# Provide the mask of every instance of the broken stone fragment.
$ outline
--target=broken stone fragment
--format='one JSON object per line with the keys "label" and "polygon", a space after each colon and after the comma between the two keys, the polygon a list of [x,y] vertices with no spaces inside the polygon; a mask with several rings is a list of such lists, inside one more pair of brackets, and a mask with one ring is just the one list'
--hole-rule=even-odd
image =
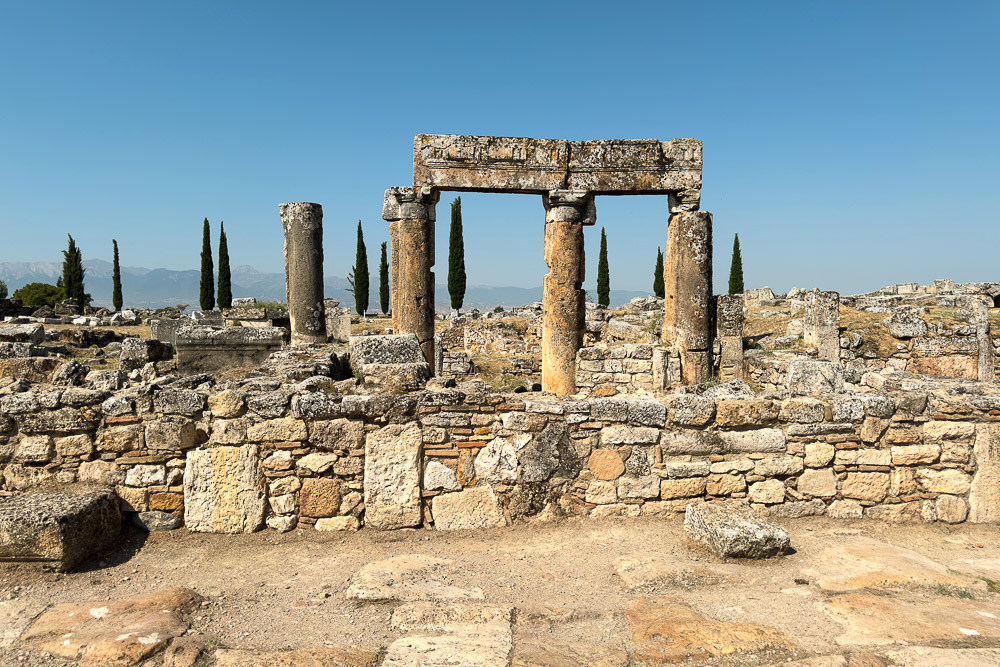
{"label": "broken stone fragment", "polygon": [[685,531],[690,538],[706,546],[715,554],[722,557],[752,558],[756,559],[772,557],[785,553],[791,544],[788,533],[781,528],[762,519],[743,503],[736,501],[691,504],[686,508],[684,525]]}

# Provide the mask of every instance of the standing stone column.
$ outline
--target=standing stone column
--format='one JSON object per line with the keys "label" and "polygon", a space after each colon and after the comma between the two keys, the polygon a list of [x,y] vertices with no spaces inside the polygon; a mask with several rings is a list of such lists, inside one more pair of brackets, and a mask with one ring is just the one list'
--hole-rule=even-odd
{"label": "standing stone column", "polygon": [[968,298],[967,307],[970,312],[970,322],[975,328],[978,350],[977,376],[980,382],[992,382],[996,381],[995,368],[995,355],[989,317],[989,311],[993,304],[992,298],[985,295],[975,295]]}
{"label": "standing stone column", "polygon": [[415,333],[433,374],[435,370],[434,335],[435,304],[434,299],[435,276],[431,270],[435,261],[434,236],[435,208],[440,192],[428,188],[416,191],[411,187],[394,187],[385,191],[383,218],[390,223],[390,235],[392,247],[392,301],[394,334]]}
{"label": "standing stone column", "polygon": [[544,258],[549,270],[543,281],[542,382],[542,390],[562,396],[576,394],[576,356],[582,344],[585,325],[585,294],[582,288],[585,272],[585,259],[583,225],[592,225],[597,221],[593,195],[583,190],[554,190],[543,196],[546,215],[544,238]]}
{"label": "standing stone column", "polygon": [[324,302],[322,225],[322,206],[314,203],[296,202],[280,204],[279,209],[285,238],[284,251],[286,282],[286,300],[291,326],[291,340],[293,345],[303,345],[326,342],[327,335]]}
{"label": "standing stone column", "polygon": [[803,341],[808,346],[815,347],[818,351],[818,359],[827,361],[840,362],[839,305],[839,292],[814,289],[806,293],[803,320]]}
{"label": "standing stone column", "polygon": [[731,295],[725,294],[716,296],[716,319],[717,337],[720,345],[719,350],[720,355],[719,364],[719,379],[724,382],[737,379],[744,379],[744,357],[743,344],[744,306],[742,294]]}
{"label": "standing stone column", "polygon": [[662,341],[680,357],[680,381],[684,384],[698,384],[708,380],[712,373],[711,351],[713,342],[712,319],[712,213],[703,211],[677,210],[672,203],[664,263],[665,303]]}

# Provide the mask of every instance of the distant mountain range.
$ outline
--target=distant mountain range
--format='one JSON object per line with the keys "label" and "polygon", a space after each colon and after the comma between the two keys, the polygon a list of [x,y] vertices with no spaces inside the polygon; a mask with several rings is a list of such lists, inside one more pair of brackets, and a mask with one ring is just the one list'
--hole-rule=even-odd
{"label": "distant mountain range", "polygon": [[[200,289],[200,272],[196,270],[179,271],[136,267],[121,267],[123,291],[126,307],[155,308],[185,304],[197,307]],[[285,298],[284,273],[264,273],[247,265],[232,267],[233,297],[254,297],[262,301],[284,302]],[[484,286],[468,286],[462,309],[493,310],[498,304],[507,307],[529,304],[542,299],[542,287],[528,288]],[[5,281],[11,294],[23,285],[33,282],[55,283],[62,272],[61,263],[39,262],[0,262],[0,280]],[[112,264],[102,259],[84,260],[86,290],[93,296],[95,305],[110,306],[112,293]],[[345,278],[328,275],[325,279],[325,296],[339,299],[344,305],[353,305],[353,298],[347,290],[349,284]],[[637,296],[649,296],[645,291],[611,290],[610,295],[612,307],[620,305]],[[450,302],[446,285],[437,284],[435,298],[439,312],[447,310]],[[379,303],[377,274],[373,274],[371,283],[370,308],[377,308]]]}

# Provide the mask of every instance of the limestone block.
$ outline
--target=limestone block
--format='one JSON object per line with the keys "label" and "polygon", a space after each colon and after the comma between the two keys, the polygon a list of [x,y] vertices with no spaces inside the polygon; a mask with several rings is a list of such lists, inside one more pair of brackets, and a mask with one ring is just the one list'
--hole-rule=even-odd
{"label": "limestone block", "polygon": [[90,484],[107,488],[111,488],[123,482],[123,476],[118,466],[112,461],[96,460],[81,462],[78,473],[78,478],[81,483]]}
{"label": "limestone block", "polygon": [[455,470],[437,461],[428,461],[424,466],[423,487],[425,491],[455,491],[461,488]]}
{"label": "limestone block", "polygon": [[969,497],[969,521],[976,523],[1000,522],[1000,425],[994,423],[977,425],[974,449],[977,465],[976,473],[971,486]]}
{"label": "limestone block", "polygon": [[927,322],[920,317],[917,313],[909,310],[898,310],[889,317],[883,320],[883,324],[892,336],[898,339],[908,339],[927,335],[928,329]]}
{"label": "limestone block", "polygon": [[303,457],[296,462],[297,467],[311,472],[317,474],[321,474],[332,468],[339,457],[334,454],[330,454],[314,452]]}
{"label": "limestone block", "polygon": [[951,495],[942,495],[937,498],[936,505],[937,519],[947,523],[960,523],[966,520],[968,513],[968,507],[964,498]]}
{"label": "limestone block", "polygon": [[318,518],[332,517],[337,514],[340,508],[342,494],[340,482],[334,479],[318,478],[307,478],[302,481],[302,485],[299,497],[300,514],[307,517]]}
{"label": "limestone block", "polygon": [[414,333],[387,335],[353,336],[350,340],[350,361],[352,370],[356,373],[360,373],[365,365],[372,364],[406,364],[427,362],[421,349],[420,342]]}
{"label": "limestone block", "polygon": [[842,393],[844,386],[844,368],[839,362],[802,360],[794,360],[789,365],[788,378],[785,385],[792,395],[815,395],[829,393]]}
{"label": "limestone block", "polygon": [[332,420],[317,420],[309,422],[309,442],[321,450],[347,450],[359,448],[364,446],[365,435],[363,422],[346,419],[334,419]]}
{"label": "limestone block", "polygon": [[506,524],[502,510],[499,506],[497,498],[489,484],[465,489],[460,492],[443,494],[435,497],[432,501],[431,512],[434,518],[435,528],[439,530],[456,530],[499,527]]}
{"label": "limestone block", "polygon": [[888,493],[890,484],[889,475],[885,473],[869,472],[850,472],[842,483],[841,490],[843,496],[860,500],[866,500],[878,502],[884,499]]}
{"label": "limestone block", "polygon": [[422,522],[420,487],[422,438],[419,426],[414,423],[404,425],[391,424],[369,434],[366,438],[364,476],[365,519],[366,525],[379,529],[389,529],[416,526]]}
{"label": "limestone block", "polygon": [[827,515],[832,518],[839,519],[859,519],[863,517],[863,507],[859,502],[852,500],[835,500],[829,506],[827,510]]}
{"label": "limestone block", "polygon": [[745,491],[747,487],[743,475],[733,474],[713,474],[708,477],[706,491],[707,494],[713,496],[728,496],[734,493],[740,493]]}
{"label": "limestone block", "polygon": [[750,501],[756,503],[773,504],[783,502],[785,494],[785,485],[781,482],[777,480],[766,480],[749,485],[748,493]]}
{"label": "limestone block", "polygon": [[816,423],[824,421],[826,408],[826,403],[814,398],[793,398],[787,400],[782,404],[779,417],[782,422],[806,423]]}
{"label": "limestone block", "polygon": [[262,526],[266,509],[265,496],[265,481],[259,465],[259,447],[254,444],[237,447],[222,446],[204,450],[193,450],[188,453],[184,477],[185,523],[189,530],[197,532],[236,533],[256,531]]}
{"label": "limestone block", "polygon": [[596,449],[591,454],[589,459],[588,466],[596,479],[607,481],[616,479],[622,475],[625,471],[625,466],[617,450],[609,449]]}
{"label": "limestone block", "polygon": [[761,426],[773,422],[778,416],[778,412],[773,401],[768,399],[737,399],[735,400],[719,400],[716,404],[716,424],[721,427]]}
{"label": "limestone block", "polygon": [[144,438],[146,447],[151,450],[182,450],[195,446],[196,428],[194,423],[191,419],[181,416],[165,416],[158,419],[145,422],[145,433]]}
{"label": "limestone block", "polygon": [[153,397],[153,408],[155,412],[166,414],[193,416],[205,409],[206,403],[206,396],[200,392],[184,390],[171,390],[167,389],[156,392]]}
{"label": "limestone block", "polygon": [[249,426],[247,430],[247,438],[249,442],[272,442],[305,441],[307,437],[306,422],[290,417],[268,420]]}
{"label": "limestone block", "polygon": [[55,450],[61,456],[89,456],[94,450],[93,437],[89,434],[78,434],[61,437],[54,438]]}
{"label": "limestone block", "polygon": [[637,427],[618,425],[602,428],[601,435],[601,445],[606,446],[633,445],[649,445],[657,443],[659,438],[659,429],[648,427]]}
{"label": "limestone block", "polygon": [[47,435],[41,435],[37,436],[22,436],[15,445],[14,452],[12,459],[15,463],[46,463],[50,461],[54,454],[54,446],[52,438]]}
{"label": "limestone block", "polygon": [[709,423],[715,415],[716,409],[716,403],[713,399],[694,395],[675,395],[668,398],[666,405],[669,419],[672,423],[683,426],[703,426]]}
{"label": "limestone block", "polygon": [[908,446],[894,446],[891,450],[892,465],[905,465],[928,464],[936,462],[940,454],[940,447],[937,445],[912,445]]}
{"label": "limestone block", "polygon": [[691,504],[686,508],[684,525],[685,531],[690,538],[704,545],[719,557],[765,558],[782,554],[790,547],[790,538],[783,529],[760,518],[744,504],[736,501]]}
{"label": "limestone block", "polygon": [[45,335],[43,326],[38,324],[8,324],[0,328],[0,342],[25,342],[37,344],[43,343],[45,339]]}
{"label": "limestone block", "polygon": [[696,478],[666,479],[662,480],[660,484],[660,497],[665,500],[701,496],[706,493],[707,477],[694,477]]}
{"label": "limestone block", "polygon": [[707,476],[710,471],[708,462],[665,462],[654,466],[653,472],[661,477],[669,479],[674,479],[690,477]]}
{"label": "limestone block", "polygon": [[920,485],[926,492],[959,495],[964,495],[970,492],[972,478],[961,470],[953,469],[936,470],[926,469],[917,469],[917,479]]}
{"label": "limestone block", "polygon": [[821,469],[810,469],[805,471],[798,477],[797,490],[800,494],[822,498],[835,496],[837,492],[837,482],[836,477],[832,469],[826,468]]}
{"label": "limestone block", "polygon": [[654,499],[660,496],[660,485],[661,481],[656,475],[649,475],[637,476],[628,475],[618,478],[618,497],[622,499]]}
{"label": "limestone block", "polygon": [[125,481],[126,486],[141,487],[146,487],[156,485],[163,485],[166,481],[165,468],[161,465],[154,465],[143,464],[133,466],[127,469]]}
{"label": "limestone block", "polygon": [[214,444],[230,444],[235,445],[244,444],[247,440],[247,423],[245,419],[241,418],[234,419],[216,419],[212,420],[209,441]]}
{"label": "limestone block", "polygon": [[766,477],[783,477],[800,473],[803,469],[803,459],[799,457],[791,456],[776,457],[764,458],[757,461],[754,466],[754,474]]}
{"label": "limestone block", "polygon": [[517,480],[518,460],[518,453],[525,448],[532,439],[530,435],[522,433],[511,437],[497,437],[490,441],[478,454],[475,459],[474,466],[476,477],[479,481],[500,483],[507,482],[513,482]]}
{"label": "limestone block", "polygon": [[833,459],[836,451],[834,446],[826,443],[818,442],[806,443],[805,450],[805,457],[804,462],[805,466],[812,468],[820,468],[829,464]]}
{"label": "limestone block", "polygon": [[108,548],[116,543],[120,532],[121,519],[115,494],[109,490],[92,493],[75,495],[65,494],[27,494],[5,499],[0,504],[0,561],[24,561],[39,562],[60,571],[67,571],[86,558]]}
{"label": "limestone block", "polygon": [[321,518],[317,520],[315,526],[315,530],[321,531],[352,532],[359,530],[360,526],[358,519],[353,516],[340,516],[338,517]]}
{"label": "limestone block", "polygon": [[664,455],[700,455],[720,453],[724,450],[725,444],[719,433],[712,431],[683,430],[685,431],[664,431],[661,436],[660,446]]}
{"label": "limestone block", "polygon": [[585,495],[586,502],[600,505],[613,503],[617,501],[617,485],[612,481],[595,480],[590,482]]}
{"label": "limestone block", "polygon": [[785,451],[786,447],[785,435],[781,429],[768,428],[745,431],[721,431],[717,434],[724,444],[725,451],[753,453],[758,452],[778,452]]}
{"label": "limestone block", "polygon": [[234,390],[225,390],[208,397],[208,406],[214,417],[224,419],[231,419],[239,416],[242,412],[245,406],[245,398],[242,393]]}

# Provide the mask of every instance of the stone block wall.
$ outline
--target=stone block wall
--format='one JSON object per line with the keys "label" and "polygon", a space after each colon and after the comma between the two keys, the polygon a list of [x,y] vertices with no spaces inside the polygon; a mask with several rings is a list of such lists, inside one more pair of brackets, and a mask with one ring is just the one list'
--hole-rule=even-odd
{"label": "stone block wall", "polygon": [[473,367],[471,361],[471,356],[465,352],[444,350],[442,354],[441,368],[439,370],[439,375],[444,375],[453,376],[457,378],[465,376],[473,372]]}
{"label": "stone block wall", "polygon": [[580,348],[577,357],[576,383],[579,390],[597,396],[612,396],[618,394],[646,392],[654,394],[654,361],[656,346],[643,344],[626,344],[612,348],[605,344],[599,344],[595,346]]}
{"label": "stone block wall", "polygon": [[[688,393],[655,398],[524,399],[522,394],[470,393],[454,389],[394,395],[335,394],[258,380],[224,390],[147,387],[120,392],[48,387],[0,396],[0,484],[4,495],[79,483],[115,488],[125,511],[161,511],[184,517],[191,530],[240,533],[266,526],[278,530],[315,525],[317,529],[419,526],[458,528],[496,525],[544,511],[595,516],[653,514],[680,511],[689,503],[714,498],[743,498],[780,516],[823,514],[837,517],[962,522],[970,514],[978,520],[1000,520],[1000,394],[937,390],[772,398],[711,398]],[[650,363],[638,348],[635,356],[619,359]]]}

